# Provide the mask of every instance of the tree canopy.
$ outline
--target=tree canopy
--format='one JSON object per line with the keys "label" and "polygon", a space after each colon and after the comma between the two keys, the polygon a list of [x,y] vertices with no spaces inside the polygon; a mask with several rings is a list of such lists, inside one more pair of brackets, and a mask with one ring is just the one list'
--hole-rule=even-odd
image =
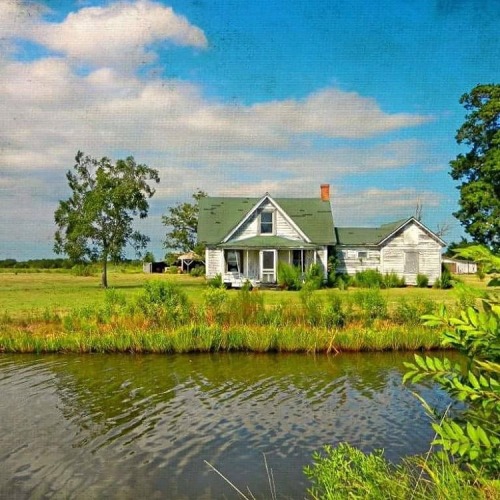
{"label": "tree canopy", "polygon": [[162,217],[162,222],[168,228],[164,242],[164,247],[169,250],[176,252],[184,252],[193,251],[198,254],[203,253],[203,248],[197,244],[197,230],[199,210],[198,201],[207,196],[207,193],[200,189],[191,195],[195,203],[183,202],[167,209],[167,214]]}
{"label": "tree canopy", "polygon": [[461,223],[466,231],[476,242],[487,246],[494,251],[500,251],[500,84],[491,84],[487,85],[478,85],[469,93],[464,94],[459,101],[467,111],[466,120],[457,132],[456,139],[458,144],[462,144],[470,148],[467,153],[458,155],[455,160],[451,161],[451,175],[453,179],[463,181],[459,186],[460,194],[460,209],[453,214]]}
{"label": "tree canopy", "polygon": [[133,229],[133,217],[145,218],[148,214],[149,206],[148,199],[154,195],[155,191],[147,182],[152,181],[159,182],[158,171],[141,164],[137,164],[132,156],[114,163],[106,157],[98,160],[79,151],[75,157],[74,171],[68,171],[66,175],[72,194],[67,200],[61,200],[54,214],[55,221],[58,228],[55,234],[54,251],[59,254],[65,254],[75,261],[100,261],[103,267],[102,285],[107,288],[107,260],[121,260],[126,245],[131,244],[137,252],[145,247],[150,238]]}

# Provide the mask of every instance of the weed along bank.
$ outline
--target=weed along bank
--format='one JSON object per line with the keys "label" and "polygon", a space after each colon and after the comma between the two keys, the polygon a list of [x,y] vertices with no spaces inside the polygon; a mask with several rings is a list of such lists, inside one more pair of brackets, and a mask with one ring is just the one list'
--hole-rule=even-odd
{"label": "weed along bank", "polygon": [[316,264],[326,281],[330,259],[337,261],[337,270],[352,275],[359,271],[371,269],[386,273],[395,273],[409,285],[417,284],[417,275],[425,274],[431,283],[441,277],[441,251],[445,244],[438,236],[413,217],[373,228],[336,227],[330,199],[330,186],[324,183],[320,187],[320,196],[313,198],[274,198],[268,192],[262,198],[236,197],[204,197],[199,203],[198,242],[206,245],[205,258],[207,279],[221,275],[225,283],[238,288],[248,281],[253,285],[277,283],[279,263],[291,264],[303,273]]}

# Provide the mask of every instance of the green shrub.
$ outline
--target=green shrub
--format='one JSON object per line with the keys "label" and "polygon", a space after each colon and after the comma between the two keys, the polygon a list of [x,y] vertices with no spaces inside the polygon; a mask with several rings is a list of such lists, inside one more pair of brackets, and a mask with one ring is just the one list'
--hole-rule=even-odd
{"label": "green shrub", "polygon": [[385,288],[400,288],[405,287],[406,283],[404,277],[400,277],[396,272],[392,271],[393,272],[387,273],[385,274],[383,278],[382,287]]}
{"label": "green shrub", "polygon": [[316,287],[314,280],[309,282],[306,282],[300,291],[300,299],[302,307],[302,310],[306,323],[312,326],[320,325],[322,316],[322,308],[323,304],[321,298],[315,293]]}
{"label": "green shrub", "polygon": [[205,267],[203,266],[197,266],[190,270],[190,276],[196,277],[200,277],[205,276]]}
{"label": "green shrub", "polygon": [[434,301],[416,297],[410,301],[405,298],[401,298],[397,304],[394,313],[394,320],[400,323],[405,324],[417,325],[421,324],[421,316],[428,314],[432,314],[436,308]]}
{"label": "green shrub", "polygon": [[427,288],[429,284],[429,279],[426,275],[418,273],[416,279],[416,283],[417,287],[422,288]]}
{"label": "green shrub", "polygon": [[219,288],[223,287],[223,282],[221,274],[217,274],[215,277],[211,278],[208,279],[207,282],[208,287],[213,288]]}
{"label": "green shrub", "polygon": [[224,287],[218,286],[219,287],[209,286],[203,295],[204,303],[204,307],[206,318],[210,323],[222,323],[226,315],[226,307],[229,301],[229,292]]}
{"label": "green shrub", "polygon": [[344,310],[342,298],[336,293],[331,293],[328,297],[328,302],[325,308],[324,313],[324,322],[326,327],[330,328],[337,327],[341,327],[345,326],[346,320],[346,313]]}
{"label": "green shrub", "polygon": [[384,283],[384,278],[382,274],[377,270],[372,269],[368,269],[363,271],[357,271],[355,275],[352,279],[351,284],[356,287],[363,288],[381,288]]}
{"label": "green shrub", "polygon": [[354,301],[360,312],[361,318],[366,320],[381,319],[385,318],[387,315],[387,300],[382,295],[378,289],[373,289],[369,290],[362,290],[356,291],[353,297]]}
{"label": "green shrub", "polygon": [[297,267],[284,262],[278,262],[278,283],[281,288],[289,290],[300,290],[302,287],[302,274],[300,268]]}
{"label": "green shrub", "polygon": [[435,288],[444,289],[448,289],[452,288],[453,284],[453,281],[452,276],[450,272],[447,267],[443,266],[441,276],[440,278],[437,278],[433,286]]}
{"label": "green shrub", "polygon": [[154,280],[145,282],[143,293],[139,297],[137,301],[137,305],[147,318],[158,324],[168,323],[171,324],[182,324],[190,318],[190,305],[186,295],[181,289],[169,282]]}
{"label": "green shrub", "polygon": [[265,314],[263,294],[256,291],[251,291],[249,286],[245,286],[235,293],[231,299],[229,307],[231,322],[242,324],[260,324],[263,320]]}
{"label": "green shrub", "polygon": [[322,266],[319,264],[312,264],[306,272],[304,280],[307,285],[312,289],[316,290],[321,288],[323,284],[324,280],[324,272]]}
{"label": "green shrub", "polygon": [[86,277],[95,276],[95,270],[92,265],[86,264],[78,264],[74,266],[73,266],[71,270],[72,274],[76,276],[82,277]]}

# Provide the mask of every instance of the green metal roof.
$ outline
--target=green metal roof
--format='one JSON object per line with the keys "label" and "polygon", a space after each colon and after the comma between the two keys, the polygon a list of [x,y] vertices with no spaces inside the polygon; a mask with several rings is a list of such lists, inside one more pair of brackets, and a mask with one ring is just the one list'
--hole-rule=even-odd
{"label": "green metal roof", "polygon": [[241,240],[229,241],[220,245],[220,247],[227,248],[235,248],[242,249],[259,248],[290,249],[314,248],[318,245],[312,243],[308,243],[298,240],[293,240],[273,235],[265,236],[261,235]]}
{"label": "green metal roof", "polygon": [[[215,245],[221,243],[238,225],[251,210],[263,198],[223,197],[206,197],[199,200],[198,241],[203,243]],[[275,201],[300,229],[315,245],[333,245],[336,241],[330,202],[315,198],[270,198]],[[269,237],[265,236],[267,242]]]}
{"label": "green metal roof", "polygon": [[376,246],[377,245],[400,227],[406,223],[409,219],[403,219],[391,223],[385,224],[377,228],[353,227],[335,228],[338,244],[351,246],[360,245]]}

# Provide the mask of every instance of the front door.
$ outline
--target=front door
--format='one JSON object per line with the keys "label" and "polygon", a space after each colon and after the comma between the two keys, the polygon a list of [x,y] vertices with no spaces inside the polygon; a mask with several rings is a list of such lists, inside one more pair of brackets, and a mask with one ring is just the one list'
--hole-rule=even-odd
{"label": "front door", "polygon": [[276,274],[277,250],[261,250],[260,255],[260,278],[261,282],[266,283],[276,283]]}

